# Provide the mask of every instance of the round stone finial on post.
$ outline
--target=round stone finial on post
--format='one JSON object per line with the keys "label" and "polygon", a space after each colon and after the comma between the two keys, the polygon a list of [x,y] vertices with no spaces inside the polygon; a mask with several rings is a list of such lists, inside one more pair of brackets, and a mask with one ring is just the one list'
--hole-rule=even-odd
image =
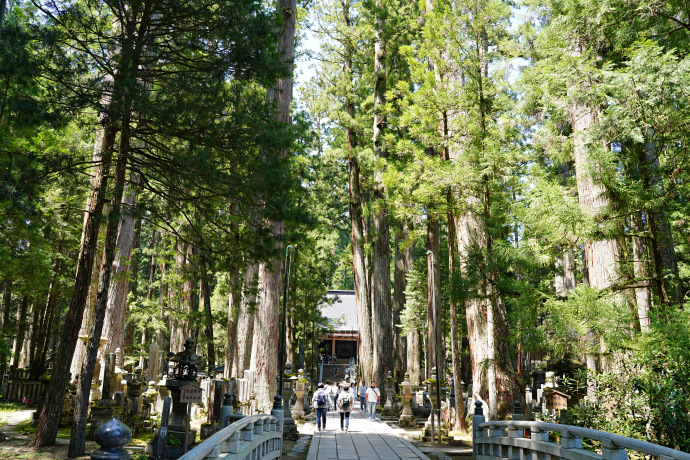
{"label": "round stone finial on post", "polygon": [[122,422],[115,416],[109,421],[99,427],[95,432],[95,440],[101,447],[90,456],[94,460],[125,460],[130,458],[129,454],[123,447],[131,440],[132,436],[130,428]]}
{"label": "round stone finial on post", "polygon": [[482,401],[478,400],[474,402],[475,406],[475,415],[479,415],[483,416],[483,405]]}
{"label": "round stone finial on post", "polygon": [[515,421],[522,421],[524,417],[522,411],[522,405],[521,401],[517,400],[515,402],[514,400],[514,405],[512,419]]}
{"label": "round stone finial on post", "polygon": [[513,414],[521,414],[521,402],[517,400],[514,402]]}

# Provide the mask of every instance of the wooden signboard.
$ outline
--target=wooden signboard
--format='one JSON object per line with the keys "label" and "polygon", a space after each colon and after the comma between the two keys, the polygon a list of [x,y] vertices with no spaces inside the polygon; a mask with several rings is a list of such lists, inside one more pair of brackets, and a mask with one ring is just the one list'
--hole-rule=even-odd
{"label": "wooden signboard", "polygon": [[180,402],[185,403],[194,403],[198,404],[202,402],[202,389],[194,385],[188,385],[181,388]]}

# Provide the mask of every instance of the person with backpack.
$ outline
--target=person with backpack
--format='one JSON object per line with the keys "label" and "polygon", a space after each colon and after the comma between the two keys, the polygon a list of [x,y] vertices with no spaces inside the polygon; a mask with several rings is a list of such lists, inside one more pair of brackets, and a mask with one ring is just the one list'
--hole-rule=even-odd
{"label": "person with backpack", "polygon": [[349,419],[351,410],[354,403],[354,400],[351,393],[349,391],[349,386],[346,384],[342,392],[338,395],[337,404],[340,414],[340,418],[341,430],[347,432],[349,427]]}
{"label": "person with backpack", "polygon": [[317,416],[317,425],[318,431],[325,430],[326,426],[326,416],[329,409],[330,403],[330,398],[324,388],[324,384],[319,382],[318,386],[318,390],[314,394],[312,400],[312,405],[315,409]]}

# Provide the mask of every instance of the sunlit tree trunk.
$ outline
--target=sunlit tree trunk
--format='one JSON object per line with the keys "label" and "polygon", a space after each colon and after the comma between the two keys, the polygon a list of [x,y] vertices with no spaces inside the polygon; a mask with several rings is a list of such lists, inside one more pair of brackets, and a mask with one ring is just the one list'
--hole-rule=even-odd
{"label": "sunlit tree trunk", "polygon": [[[462,394],[462,365],[460,351],[460,321],[457,302],[454,294],[451,292],[449,304],[451,328],[450,337],[452,358],[452,372],[456,394],[455,403],[455,410],[456,414],[455,423],[453,429],[458,430],[467,431],[467,424],[464,415],[464,401],[462,397],[457,397]],[[458,262],[456,241],[455,220],[453,209],[454,202],[451,190],[448,190],[447,195],[448,209],[447,214],[448,230],[449,273],[451,286],[458,269],[457,262]]]}
{"label": "sunlit tree trunk", "polygon": [[[50,381],[35,433],[29,444],[33,447],[44,447],[55,443],[65,388],[70,374],[69,370],[74,352],[87,299],[92,271],[94,256],[98,241],[99,221],[102,215],[113,147],[118,129],[113,119],[101,114],[101,129],[96,140],[93,159],[95,166],[90,185],[90,193],[86,203],[82,231],[82,235],[72,298],[63,325],[60,341],[57,349],[53,375]],[[110,106],[109,91],[106,90],[103,107]]]}
{"label": "sunlit tree trunk", "polygon": [[[610,204],[605,195],[605,187],[594,179],[596,169],[599,165],[590,157],[585,144],[585,137],[587,132],[596,122],[596,117],[594,109],[574,102],[570,108],[570,115],[573,133],[573,143],[579,204],[590,216],[595,216]],[[598,289],[607,289],[618,279],[618,271],[619,249],[616,240],[588,240],[583,243],[583,251],[589,286]],[[597,371],[597,361],[596,356],[604,345],[594,333],[589,331],[586,338],[588,349],[586,360],[590,375]],[[596,401],[596,392],[594,382],[590,379],[588,385],[588,399]],[[578,51],[572,51],[573,55],[578,55]]]}
{"label": "sunlit tree trunk", "polygon": [[[372,317],[373,379],[382,382],[385,377],[385,372],[393,369],[393,356],[391,352],[393,344],[391,324],[391,312],[390,235],[388,211],[382,176],[382,165],[375,168],[372,201],[374,209],[372,235],[372,255],[373,275],[371,287],[373,300],[372,307]],[[388,155],[383,143],[383,133],[386,127],[386,39],[384,31],[384,7],[383,0],[376,1],[374,31],[375,35],[374,44],[374,107],[373,144],[374,154],[377,159],[385,161]]]}
{"label": "sunlit tree trunk", "polygon": [[575,273],[576,267],[574,252],[573,248],[571,247],[557,257],[555,263],[556,270],[555,281],[555,290],[558,297],[567,297],[568,293],[576,287],[576,277]]}
{"label": "sunlit tree trunk", "polygon": [[259,263],[255,262],[250,262],[245,268],[242,275],[241,296],[239,307],[235,332],[237,337],[235,341],[236,345],[233,352],[235,353],[234,359],[232,363],[232,372],[227,366],[225,376],[227,378],[232,376],[240,378],[244,377],[244,371],[250,368],[251,360],[252,342],[254,331],[254,326],[255,310],[257,305],[259,280]]}
{"label": "sunlit tree trunk", "polygon": [[[254,337],[252,352],[252,367],[255,371],[255,394],[260,407],[265,413],[270,413],[277,384],[277,377],[279,354],[278,346],[279,338],[279,313],[282,257],[276,257],[262,265],[261,301],[255,319]],[[279,43],[278,50],[283,62],[292,69],[294,59],[295,31],[297,11],[296,0],[278,0],[277,11],[282,15],[282,22],[279,33]],[[293,80],[291,71],[289,76],[279,80],[276,86],[268,91],[268,100],[277,102],[278,110],[277,120],[287,125],[291,123],[290,110]],[[284,226],[282,221],[274,221],[269,223],[272,233],[278,242],[278,247],[282,247],[280,240],[283,234]],[[279,155],[283,158],[287,156],[287,149],[282,147]]]}
{"label": "sunlit tree trunk", "polygon": [[651,300],[649,285],[649,274],[646,257],[647,250],[645,241],[642,237],[636,235],[642,235],[644,231],[644,226],[641,214],[639,212],[632,215],[632,221],[636,236],[633,237],[633,249],[632,253],[633,261],[633,271],[636,282],[635,296],[637,312],[640,330],[646,333],[649,329],[650,321],[649,313]]}
{"label": "sunlit tree trunk", "polygon": [[441,320],[441,290],[440,267],[440,224],[437,219],[429,216],[427,222],[427,232],[426,245],[427,251],[431,251],[434,257],[427,257],[427,315],[426,370],[426,378],[431,378],[432,368],[436,367],[436,374],[438,378],[445,379],[445,374],[442,343],[443,331]]}
{"label": "sunlit tree trunk", "polygon": [[[351,243],[353,254],[353,276],[355,295],[357,321],[359,328],[359,341],[358,360],[359,372],[367,381],[371,379],[373,370],[372,358],[373,354],[371,330],[371,294],[369,273],[367,269],[367,256],[365,250],[365,224],[362,205],[363,201],[360,179],[360,167],[356,150],[358,143],[356,132],[350,123],[347,129],[349,204],[349,213],[351,232]],[[345,44],[345,50],[343,58],[343,69],[349,85],[353,85],[353,78],[352,62],[354,51],[352,44],[348,39]],[[350,91],[346,91],[345,110],[353,121],[355,117],[355,105],[352,99]],[[352,28],[349,5],[343,8],[343,18],[344,28]]]}
{"label": "sunlit tree trunk", "polygon": [[[117,246],[113,269],[113,274],[110,288],[104,325],[103,336],[106,340],[101,350],[101,355],[113,352],[118,348],[122,348],[124,344],[125,318],[127,295],[129,291],[129,280],[131,276],[130,265],[135,236],[136,219],[133,211],[137,204],[138,192],[137,187],[129,187],[122,200],[122,210],[117,238]],[[131,173],[131,183],[137,183],[139,177],[137,173]]]}
{"label": "sunlit tree trunk", "polygon": [[[394,288],[393,331],[395,362],[395,370],[394,375],[397,381],[401,382],[407,369],[406,361],[407,357],[407,338],[400,333],[401,314],[405,308],[406,300],[405,291],[407,288],[407,276],[413,264],[415,244],[410,244],[407,240],[411,231],[409,220],[405,219],[402,224],[400,231],[396,236],[395,245]],[[400,245],[405,245],[403,249]]]}

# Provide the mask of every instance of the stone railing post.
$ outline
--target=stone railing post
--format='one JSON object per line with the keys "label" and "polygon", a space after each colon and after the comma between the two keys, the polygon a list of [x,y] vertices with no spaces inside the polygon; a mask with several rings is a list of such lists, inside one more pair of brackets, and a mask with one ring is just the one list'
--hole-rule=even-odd
{"label": "stone railing post", "polygon": [[[514,407],[512,417],[512,421],[520,421],[524,420],[521,408],[521,402],[516,400],[514,403]],[[524,435],[524,431],[513,426],[508,429],[508,436],[513,437],[522,438]]]}
{"label": "stone railing post", "polygon": [[614,442],[609,439],[605,438],[601,440],[602,448],[602,455],[604,459],[611,460],[627,460],[628,456],[627,451],[623,448],[617,446]]}
{"label": "stone railing post", "polygon": [[221,408],[220,425],[221,429],[229,425],[230,423],[230,415],[233,413],[232,396],[229,392],[225,393],[222,407]]}
{"label": "stone railing post", "polygon": [[579,436],[574,436],[570,431],[566,429],[561,431],[561,444],[562,448],[569,449],[582,449],[582,440]]}
{"label": "stone railing post", "polygon": [[473,460],[476,460],[477,456],[482,454],[482,448],[477,444],[477,439],[481,438],[486,437],[486,429],[480,429],[479,425],[485,422],[485,418],[483,412],[483,407],[481,401],[477,400],[475,403],[475,412],[472,419],[473,433],[472,435],[473,439]]}
{"label": "stone railing post", "polygon": [[[524,438],[524,433],[523,429],[518,429],[514,424],[508,425],[508,438]],[[513,421],[523,421],[523,416],[521,410],[521,402],[516,400],[514,403],[512,418]],[[508,450],[508,455],[510,459],[517,460],[521,458],[520,452],[522,450],[518,447],[511,446]]]}

